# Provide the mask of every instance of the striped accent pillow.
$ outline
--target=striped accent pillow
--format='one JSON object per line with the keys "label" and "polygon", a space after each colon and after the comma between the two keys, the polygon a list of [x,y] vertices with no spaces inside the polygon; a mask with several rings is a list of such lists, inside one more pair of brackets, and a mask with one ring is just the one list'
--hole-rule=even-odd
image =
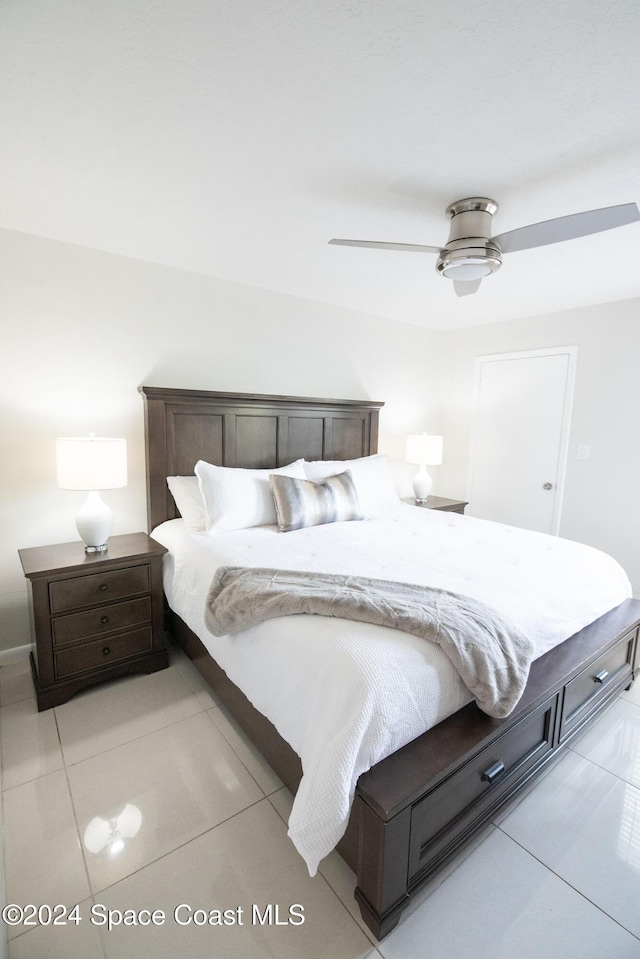
{"label": "striped accent pillow", "polygon": [[347,470],[337,475],[329,477],[322,483],[316,483],[283,475],[271,474],[269,478],[275,504],[279,530],[284,532],[329,523],[363,519],[351,473]]}

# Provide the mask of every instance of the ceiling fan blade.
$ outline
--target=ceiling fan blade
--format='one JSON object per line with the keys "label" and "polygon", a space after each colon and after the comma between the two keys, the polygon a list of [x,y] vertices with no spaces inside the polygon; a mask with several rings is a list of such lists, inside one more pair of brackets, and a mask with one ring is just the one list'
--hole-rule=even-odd
{"label": "ceiling fan blade", "polygon": [[504,233],[492,239],[498,244],[503,254],[542,246],[573,239],[622,226],[640,219],[640,213],[636,203],[627,203],[566,216],[537,223]]}
{"label": "ceiling fan blade", "polygon": [[457,296],[465,296],[477,292],[481,283],[481,279],[470,281],[453,280],[454,290]]}
{"label": "ceiling fan blade", "polygon": [[440,254],[441,248],[437,247],[424,245],[374,241],[343,239],[334,239],[328,240],[329,244],[372,249],[378,249],[426,253]]}

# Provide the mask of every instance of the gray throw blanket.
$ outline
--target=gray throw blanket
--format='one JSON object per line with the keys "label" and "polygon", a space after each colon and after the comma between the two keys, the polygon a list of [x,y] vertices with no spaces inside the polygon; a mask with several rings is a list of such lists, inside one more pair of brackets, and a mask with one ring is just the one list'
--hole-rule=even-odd
{"label": "gray throw blanket", "polygon": [[468,597],[451,592],[409,584],[345,575],[283,570],[226,566],[218,569],[211,585],[206,604],[205,619],[207,627],[214,635],[234,634],[268,619],[301,613],[335,617],[391,627],[420,637],[440,646],[483,711],[496,718],[503,718],[512,711],[524,690],[534,651],[533,643],[513,627],[506,624],[492,608]]}

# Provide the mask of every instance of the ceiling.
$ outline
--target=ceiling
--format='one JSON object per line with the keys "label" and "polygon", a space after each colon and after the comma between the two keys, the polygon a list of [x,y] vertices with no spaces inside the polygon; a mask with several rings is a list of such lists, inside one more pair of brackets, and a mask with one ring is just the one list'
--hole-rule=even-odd
{"label": "ceiling", "polygon": [[640,199],[640,4],[633,0],[349,0],[55,0],[1,0],[0,13],[0,226],[440,329],[448,329],[640,296],[640,223],[550,247],[510,254],[475,296],[455,297],[451,283],[435,273],[435,256],[328,246],[332,236],[441,245],[448,237],[447,204],[470,195],[490,196],[500,204],[493,223],[496,233],[557,216]]}

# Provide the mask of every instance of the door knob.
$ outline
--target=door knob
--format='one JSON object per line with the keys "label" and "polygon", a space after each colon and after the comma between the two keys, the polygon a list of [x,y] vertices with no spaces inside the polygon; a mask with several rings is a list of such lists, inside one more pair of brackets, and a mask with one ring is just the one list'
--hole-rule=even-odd
{"label": "door knob", "polygon": [[545,482],[542,488],[545,490],[550,490],[553,488],[553,484],[549,482]]}

